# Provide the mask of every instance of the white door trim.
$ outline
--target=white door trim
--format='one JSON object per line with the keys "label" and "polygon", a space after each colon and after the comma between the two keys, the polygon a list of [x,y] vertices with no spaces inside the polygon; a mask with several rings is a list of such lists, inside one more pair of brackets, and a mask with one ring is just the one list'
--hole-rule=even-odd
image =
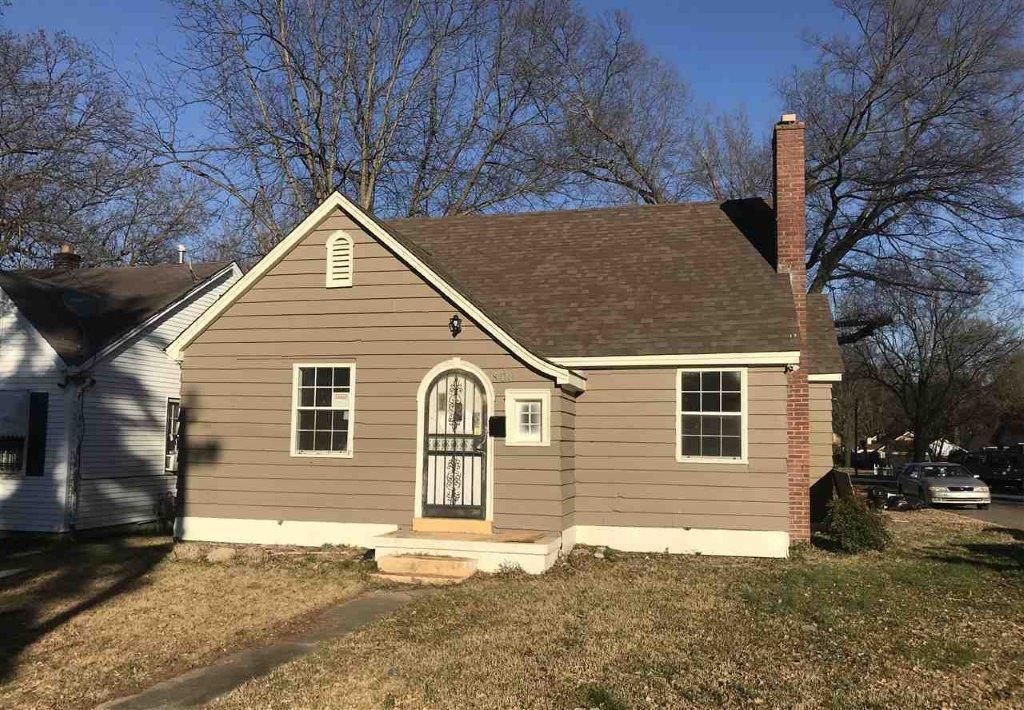
{"label": "white door trim", "polygon": [[[492,384],[483,370],[471,363],[456,357],[440,363],[427,372],[421,381],[417,392],[416,467],[414,498],[414,518],[423,518],[422,489],[425,474],[423,467],[425,420],[425,403],[430,385],[437,376],[448,370],[463,370],[477,377],[484,387],[487,400],[487,412],[489,417],[494,415],[495,392]],[[494,444],[493,438],[487,433],[487,452],[485,465],[486,477],[485,510],[485,521],[492,521],[494,513],[494,478],[493,474]],[[489,422],[485,421],[481,424],[487,431]]]}

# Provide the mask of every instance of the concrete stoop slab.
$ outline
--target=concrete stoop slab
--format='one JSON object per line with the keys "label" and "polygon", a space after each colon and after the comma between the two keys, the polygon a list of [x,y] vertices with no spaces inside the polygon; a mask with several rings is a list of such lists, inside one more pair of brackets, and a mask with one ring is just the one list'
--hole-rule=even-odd
{"label": "concrete stoop slab", "polygon": [[557,562],[562,539],[556,534],[521,533],[515,534],[509,532],[486,536],[399,531],[375,537],[372,541],[378,566],[389,565],[388,558],[401,556],[446,557],[463,558],[475,562],[475,569],[490,573],[517,568],[532,574],[541,574]]}

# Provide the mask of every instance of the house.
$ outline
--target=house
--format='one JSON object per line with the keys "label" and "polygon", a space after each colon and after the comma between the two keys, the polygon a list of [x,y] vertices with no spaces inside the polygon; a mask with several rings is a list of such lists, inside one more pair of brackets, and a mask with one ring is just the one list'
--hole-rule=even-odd
{"label": "house", "polygon": [[173,264],[133,267],[81,268],[81,257],[67,247],[55,256],[53,269],[0,272],[0,530],[57,533],[154,521],[175,490],[177,433],[175,427],[180,397],[180,366],[166,354],[165,347],[196,319],[242,274],[236,264]]}
{"label": "house", "polygon": [[617,549],[785,557],[792,541],[809,538],[809,486],[831,468],[831,388],[843,368],[826,298],[805,293],[804,125],[786,115],[775,129],[776,207],[759,200],[379,221],[334,193],[171,345],[167,352],[182,361],[183,399],[188,425],[177,535],[188,540],[319,545],[342,543],[374,548],[378,559],[409,552],[473,557],[484,571],[513,563],[539,573],[573,544],[606,545]]}

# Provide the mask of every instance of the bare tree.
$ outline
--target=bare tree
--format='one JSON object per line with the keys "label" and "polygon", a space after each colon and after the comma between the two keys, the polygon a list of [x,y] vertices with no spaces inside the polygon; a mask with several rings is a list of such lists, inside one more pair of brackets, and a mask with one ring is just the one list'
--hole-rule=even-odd
{"label": "bare tree", "polygon": [[[381,215],[439,215],[512,208],[553,194],[561,176],[530,148],[544,141],[545,117],[537,104],[537,87],[547,66],[535,64],[537,24],[553,14],[562,1],[472,0],[178,0],[179,22],[189,44],[173,82],[151,97],[149,108],[167,156],[229,195],[256,238],[245,248],[253,255],[265,252],[287,226],[337,189],[355,198],[362,207]],[[180,112],[202,107],[212,139],[183,135],[178,129]]]}
{"label": "bare tree", "polygon": [[929,276],[941,272],[943,286],[960,289],[970,271],[991,266],[991,260],[1016,244],[1024,215],[1018,197],[1024,178],[1024,60],[1021,32],[1024,27],[1024,5],[1018,0],[975,2],[968,0],[842,0],[836,4],[853,25],[854,34],[815,40],[820,58],[812,69],[795,72],[782,86],[787,107],[801,115],[808,123],[809,242],[808,265],[811,292],[849,283],[902,277],[904,287],[936,282]]}
{"label": "bare tree", "polygon": [[[943,273],[946,288],[964,288],[968,272],[1003,266],[1020,241],[1024,215],[1019,196],[1024,185],[1024,1],[1020,0],[840,0],[837,5],[853,32],[811,40],[819,54],[813,68],[794,72],[780,87],[787,109],[797,112],[808,124],[808,289],[816,292],[900,275],[908,287],[930,282],[931,273]],[[578,135],[569,134],[581,174],[619,188],[627,199],[649,202],[671,201],[700,194],[716,199],[769,193],[771,165],[768,138],[751,130],[741,115],[721,115],[695,134],[688,131],[689,115],[681,85],[630,36],[621,17],[593,42],[582,29],[564,39],[566,63],[573,70],[564,94],[574,102]],[[871,310],[847,319],[849,341],[866,336],[886,322]]]}
{"label": "bare tree", "polygon": [[[854,352],[864,368],[864,375],[890,392],[905,415],[907,423],[915,435],[915,458],[920,461],[929,442],[941,436],[951,437],[957,429],[959,419],[981,393],[990,393],[998,371],[1021,344],[1021,332],[1016,309],[1003,310],[986,298],[981,287],[971,294],[941,283],[925,283],[920,291],[887,284],[876,284],[859,295],[893,315],[893,325],[881,328],[854,346]],[[901,283],[902,275],[892,273],[891,283]]]}
{"label": "bare tree", "polygon": [[168,258],[175,242],[198,232],[205,212],[202,196],[195,186],[157,165],[151,152],[136,139],[134,115],[125,96],[116,89],[110,75],[89,49],[64,34],[0,34],[0,265],[5,267],[35,265],[45,262],[59,242],[72,243],[92,263],[161,261]]}
{"label": "bare tree", "polygon": [[702,130],[695,134],[690,144],[690,160],[694,174],[694,180],[700,192],[718,201],[723,201],[728,199],[770,195],[772,189],[771,180],[772,155],[770,142],[756,133],[752,128],[745,112],[734,112],[720,115],[704,123]]}
{"label": "bare tree", "polygon": [[693,177],[689,156],[692,120],[687,89],[673,67],[654,55],[633,34],[627,14],[620,12],[592,19],[578,5],[568,3],[546,21],[535,25],[543,50],[534,55],[551,67],[536,73],[546,79],[543,107],[551,133],[550,143],[540,147],[549,166],[581,179],[576,186],[584,198],[616,202],[637,201],[651,204],[678,201],[693,193]]}

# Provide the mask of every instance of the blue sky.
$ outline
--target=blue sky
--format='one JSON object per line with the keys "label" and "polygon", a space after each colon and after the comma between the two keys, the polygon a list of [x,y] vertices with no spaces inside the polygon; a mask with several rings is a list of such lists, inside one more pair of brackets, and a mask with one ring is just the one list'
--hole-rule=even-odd
{"label": "blue sky", "polygon": [[[628,10],[637,33],[655,52],[675,65],[688,84],[698,105],[721,109],[746,108],[755,127],[762,126],[765,133],[783,109],[774,91],[774,79],[794,66],[812,59],[801,39],[803,32],[830,33],[839,28],[839,14],[827,0],[788,0],[770,3],[763,0],[633,0],[583,0],[583,6],[596,13],[617,9]],[[158,48],[171,52],[180,40],[176,34],[172,11],[163,0],[13,0],[0,23],[16,31],[36,29],[62,30],[91,43],[114,59],[126,71],[140,62],[148,66],[161,61]]]}

